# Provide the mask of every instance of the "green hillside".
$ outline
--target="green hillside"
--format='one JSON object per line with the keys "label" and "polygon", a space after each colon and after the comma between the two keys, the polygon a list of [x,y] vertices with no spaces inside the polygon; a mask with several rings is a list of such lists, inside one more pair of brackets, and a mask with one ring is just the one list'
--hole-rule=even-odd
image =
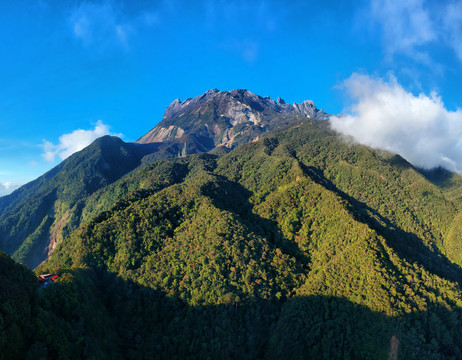
{"label": "green hillside", "polygon": [[322,118],[328,116],[322,110],[318,110],[311,101],[290,105],[261,97],[243,89],[221,92],[215,89],[193,99],[188,99],[182,104],[178,99],[167,108],[163,120],[136,143],[126,143],[115,137],[106,136],[96,140],[93,144],[73,155],[51,170],[34,181],[23,186],[11,194],[0,198],[0,250],[9,254],[18,261],[34,268],[47,258],[61,240],[100,211],[108,210],[118,199],[140,188],[152,191],[146,178],[128,177],[116,186],[109,186],[141,165],[168,158],[176,158],[203,152],[225,153],[236,147],[290,127],[306,119],[306,115]]}
{"label": "green hillside", "polygon": [[143,156],[152,151],[153,146],[137,144],[128,144],[115,137],[106,136],[97,140],[90,146],[66,159],[59,165],[36,180],[24,186],[7,196],[0,198],[0,250],[11,254],[13,258],[33,268],[48,257],[48,252],[52,250],[57,243],[80,223],[79,207],[83,199],[118,179],[139,165]]}
{"label": "green hillside", "polygon": [[[108,207],[65,238],[39,270],[46,271],[58,267],[79,269],[89,267],[118,281],[138,286],[156,299],[152,306],[139,311],[131,323],[123,323],[138,345],[130,354],[151,353],[153,357],[204,358],[386,358],[398,354],[400,358],[461,358],[462,338],[459,334],[462,313],[461,270],[457,263],[459,209],[455,198],[439,184],[398,156],[347,143],[327,128],[326,121],[309,122],[220,156],[205,154],[147,164],[96,193],[84,207],[90,215],[99,207]],[[169,305],[175,310],[159,315],[145,314]],[[154,320],[146,328],[162,337],[154,340],[143,325],[152,315]],[[124,296],[122,291],[114,301],[115,308]],[[102,292],[110,291],[104,283]]]}

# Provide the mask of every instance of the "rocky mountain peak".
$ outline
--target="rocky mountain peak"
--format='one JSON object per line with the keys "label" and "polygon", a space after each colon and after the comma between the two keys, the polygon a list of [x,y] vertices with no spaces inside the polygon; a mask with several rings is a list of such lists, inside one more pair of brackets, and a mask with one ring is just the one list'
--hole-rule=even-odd
{"label": "rocky mountain peak", "polygon": [[[186,112],[191,111],[207,104],[213,102],[215,106],[221,109],[228,107],[239,107],[240,104],[254,112],[264,112],[265,109],[269,108],[279,113],[290,114],[299,114],[308,117],[318,119],[325,119],[328,115],[322,110],[317,109],[313,101],[307,99],[301,103],[288,104],[279,96],[276,101],[272,100],[269,96],[262,97],[253,93],[246,89],[236,89],[229,91],[221,91],[217,89],[211,89],[201,95],[194,98],[189,98],[182,102],[180,99],[176,99],[169,105],[164,114],[163,121],[173,119]],[[235,112],[233,113],[237,116],[239,115]]]}
{"label": "rocky mountain peak", "polygon": [[[312,101],[308,100],[301,103],[288,104],[279,96],[275,102],[268,96],[262,97],[246,89],[236,89],[229,91],[221,91],[217,89],[212,89],[199,96],[182,101],[178,99],[174,100],[167,108],[161,122],[149,132],[137,141],[141,143],[164,143],[171,142],[184,144],[189,143],[192,151],[208,151],[218,146],[232,148],[242,143],[259,139],[263,133],[277,128],[290,126],[305,117],[316,119],[324,119],[328,117],[323,110],[318,110]],[[182,144],[181,156],[191,153]]]}
{"label": "rocky mountain peak", "polygon": [[173,111],[181,106],[182,103],[180,99],[177,98],[167,107],[166,112]]}

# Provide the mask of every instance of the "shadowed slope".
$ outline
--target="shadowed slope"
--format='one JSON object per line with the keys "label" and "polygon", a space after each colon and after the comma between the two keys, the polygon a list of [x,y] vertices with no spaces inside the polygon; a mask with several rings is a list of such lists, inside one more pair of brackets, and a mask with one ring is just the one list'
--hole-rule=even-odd
{"label": "shadowed slope", "polygon": [[54,247],[56,242],[64,235],[61,231],[67,222],[73,208],[76,203],[116,180],[139,165],[142,157],[148,152],[152,151],[152,145],[127,144],[115,137],[105,136],[97,140],[90,146],[68,158],[55,168],[41,177],[17,190],[8,196],[1,198],[0,233],[0,249],[9,253],[16,259],[33,268],[48,257],[48,251]]}

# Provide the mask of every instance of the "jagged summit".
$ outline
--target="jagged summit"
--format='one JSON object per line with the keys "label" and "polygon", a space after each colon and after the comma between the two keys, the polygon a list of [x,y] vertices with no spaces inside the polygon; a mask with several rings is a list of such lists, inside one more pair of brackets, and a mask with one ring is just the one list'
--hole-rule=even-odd
{"label": "jagged summit", "polygon": [[208,151],[218,146],[232,148],[243,143],[260,138],[261,134],[267,131],[294,123],[302,117],[308,117],[314,119],[325,119],[329,116],[322,110],[317,109],[313,102],[308,100],[301,103],[287,104],[283,99],[279,98],[275,101],[268,96],[264,97],[254,94],[246,89],[237,89],[229,91],[221,91],[212,88],[202,95],[184,100],[176,99],[168,106],[161,122],[154,128],[138,140],[139,143],[157,143],[174,142],[183,144],[180,156],[198,151]]}
{"label": "jagged summit", "polygon": [[211,101],[221,102],[222,101],[228,102],[232,98],[236,101],[249,106],[256,111],[262,111],[266,106],[278,112],[285,113],[297,113],[315,119],[325,119],[329,116],[322,110],[317,109],[312,100],[306,100],[301,103],[288,104],[279,96],[275,102],[268,96],[262,97],[251,92],[246,89],[237,89],[229,91],[221,91],[217,89],[210,89],[202,95],[192,98],[188,98],[183,102],[179,99],[175,99],[168,107],[164,113],[163,120],[171,119],[187,111]]}

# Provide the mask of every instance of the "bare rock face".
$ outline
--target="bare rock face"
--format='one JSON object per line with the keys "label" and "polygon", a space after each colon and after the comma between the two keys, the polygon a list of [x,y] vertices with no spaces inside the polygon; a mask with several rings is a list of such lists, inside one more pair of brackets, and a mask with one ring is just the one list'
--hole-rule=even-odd
{"label": "bare rock face", "polygon": [[214,95],[221,92],[217,89],[211,89],[204,94],[193,99],[189,98],[182,102],[178,99],[175,99],[169,106],[164,113],[163,120],[166,120],[174,118],[184,112],[189,111],[201,105],[214,98]]}
{"label": "bare rock face", "polygon": [[307,117],[315,119],[326,119],[328,115],[322,110],[318,110],[312,101],[305,101],[299,104],[287,104],[281,97],[274,101],[267,96],[262,97],[244,89],[236,89],[228,92],[212,89],[200,96],[184,100],[176,99],[168,106],[160,123],[136,142],[141,143],[160,143],[173,147],[172,154],[179,156],[184,156],[193,152],[208,151],[218,146],[225,147],[231,149],[243,143],[254,141],[260,138],[265,132],[284,127],[288,127]]}
{"label": "bare rock face", "polygon": [[[184,130],[171,124],[168,128],[164,127],[157,127],[155,128],[145,135],[137,142],[141,143],[153,143],[169,141],[179,138],[184,135]],[[142,139],[144,141],[139,141]]]}
{"label": "bare rock face", "polygon": [[182,103],[180,100],[181,99],[175,99],[168,107],[164,115],[164,118],[169,117],[173,117],[178,112],[181,107]]}
{"label": "bare rock face", "polygon": [[329,115],[325,113],[322,109],[320,110],[317,109],[313,101],[309,100],[306,100],[299,104],[295,103],[293,105],[294,109],[300,113],[301,114],[307,117],[316,119],[321,120],[327,119]]}

